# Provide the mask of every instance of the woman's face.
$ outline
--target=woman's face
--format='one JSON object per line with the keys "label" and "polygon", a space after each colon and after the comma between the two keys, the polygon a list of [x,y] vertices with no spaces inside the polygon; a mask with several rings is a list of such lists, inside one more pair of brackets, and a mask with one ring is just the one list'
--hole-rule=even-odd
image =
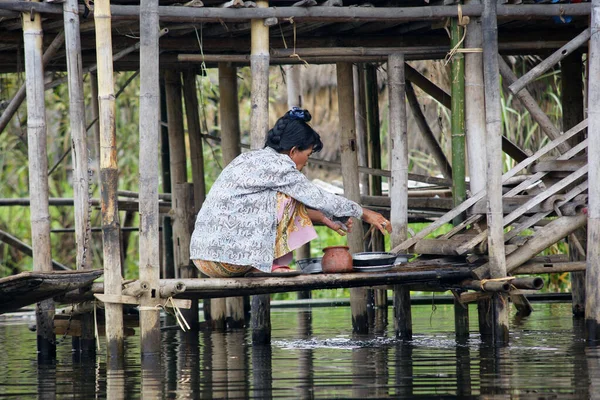
{"label": "woman's face", "polygon": [[296,147],[291,148],[289,156],[295,162],[296,168],[300,171],[304,168],[311,154],[312,154],[313,146],[311,146],[305,150],[300,150]]}

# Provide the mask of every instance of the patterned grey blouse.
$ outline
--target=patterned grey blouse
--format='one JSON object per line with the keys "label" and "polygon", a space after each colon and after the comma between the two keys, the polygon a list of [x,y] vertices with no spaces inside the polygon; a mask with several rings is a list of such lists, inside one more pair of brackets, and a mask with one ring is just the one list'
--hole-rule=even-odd
{"label": "patterned grey blouse", "polygon": [[311,208],[319,210],[330,218],[354,217],[361,218],[363,209],[356,203],[345,198],[325,191],[311,183],[301,172],[296,169],[295,164],[287,155],[281,154],[270,148],[246,152],[233,160],[222,172],[213,185],[197,217],[190,247],[191,259],[224,262],[239,265],[251,265],[263,271],[270,272],[273,260],[276,231],[276,193],[281,192],[288,195]]}

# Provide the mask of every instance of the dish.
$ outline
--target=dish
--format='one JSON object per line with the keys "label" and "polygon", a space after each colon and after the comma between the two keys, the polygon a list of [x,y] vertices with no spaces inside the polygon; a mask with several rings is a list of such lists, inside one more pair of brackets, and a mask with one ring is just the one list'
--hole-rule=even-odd
{"label": "dish", "polygon": [[322,271],[321,258],[309,258],[305,259],[296,260],[296,264],[297,264],[299,269],[305,274],[312,274],[321,273]]}
{"label": "dish", "polygon": [[395,253],[385,252],[362,252],[353,254],[353,266],[382,266],[394,264],[397,257]]}
{"label": "dish", "polygon": [[389,264],[391,265],[373,266],[353,266],[353,270],[357,271],[358,272],[379,272],[388,271],[398,265],[395,264]]}

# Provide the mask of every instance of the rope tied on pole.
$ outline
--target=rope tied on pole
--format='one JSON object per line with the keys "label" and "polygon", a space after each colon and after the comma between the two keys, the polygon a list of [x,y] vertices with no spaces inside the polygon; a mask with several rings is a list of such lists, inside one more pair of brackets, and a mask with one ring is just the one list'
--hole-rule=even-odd
{"label": "rope tied on pole", "polygon": [[480,288],[482,292],[486,292],[485,285],[488,282],[510,282],[516,278],[512,276],[508,276],[510,277],[498,278],[482,279],[480,282]]}
{"label": "rope tied on pole", "polygon": [[[466,38],[467,26],[470,22],[470,18],[467,16],[463,16],[461,3],[457,5],[457,22],[459,26],[463,28],[463,34],[461,38],[458,42],[447,54],[444,59],[444,66],[448,65],[452,60],[456,53],[479,53],[483,52],[483,48],[460,48]],[[447,19],[444,28],[448,34],[451,38],[451,34],[448,28],[450,24],[450,19]]]}

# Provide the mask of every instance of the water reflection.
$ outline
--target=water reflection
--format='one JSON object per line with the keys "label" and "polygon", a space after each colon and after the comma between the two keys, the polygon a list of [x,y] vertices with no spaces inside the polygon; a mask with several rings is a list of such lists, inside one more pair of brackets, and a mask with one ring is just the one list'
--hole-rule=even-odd
{"label": "water reflection", "polygon": [[402,399],[442,397],[461,398],[600,398],[600,348],[587,346],[582,324],[570,317],[570,304],[560,305],[536,305],[536,311],[529,317],[512,321],[511,341],[507,347],[497,347],[481,342],[476,332],[477,320],[472,318],[472,335],[465,340],[456,341],[453,329],[453,308],[438,308],[433,319],[431,309],[413,313],[415,336],[412,341],[398,341],[388,329],[363,335],[351,335],[349,308],[279,311],[272,313],[273,343],[268,346],[252,346],[248,330],[242,329],[219,333],[186,334],[169,330],[162,332],[161,357],[139,357],[139,336],[126,338],[127,358],[119,365],[100,350],[97,358],[73,357],[69,344],[59,346],[56,363],[38,364],[35,348],[35,334],[18,325],[8,327],[0,324],[0,352],[3,356],[0,366],[0,397],[53,399],[62,398],[157,399],[161,398],[198,399],[292,398],[297,399],[332,398],[398,398]]}

